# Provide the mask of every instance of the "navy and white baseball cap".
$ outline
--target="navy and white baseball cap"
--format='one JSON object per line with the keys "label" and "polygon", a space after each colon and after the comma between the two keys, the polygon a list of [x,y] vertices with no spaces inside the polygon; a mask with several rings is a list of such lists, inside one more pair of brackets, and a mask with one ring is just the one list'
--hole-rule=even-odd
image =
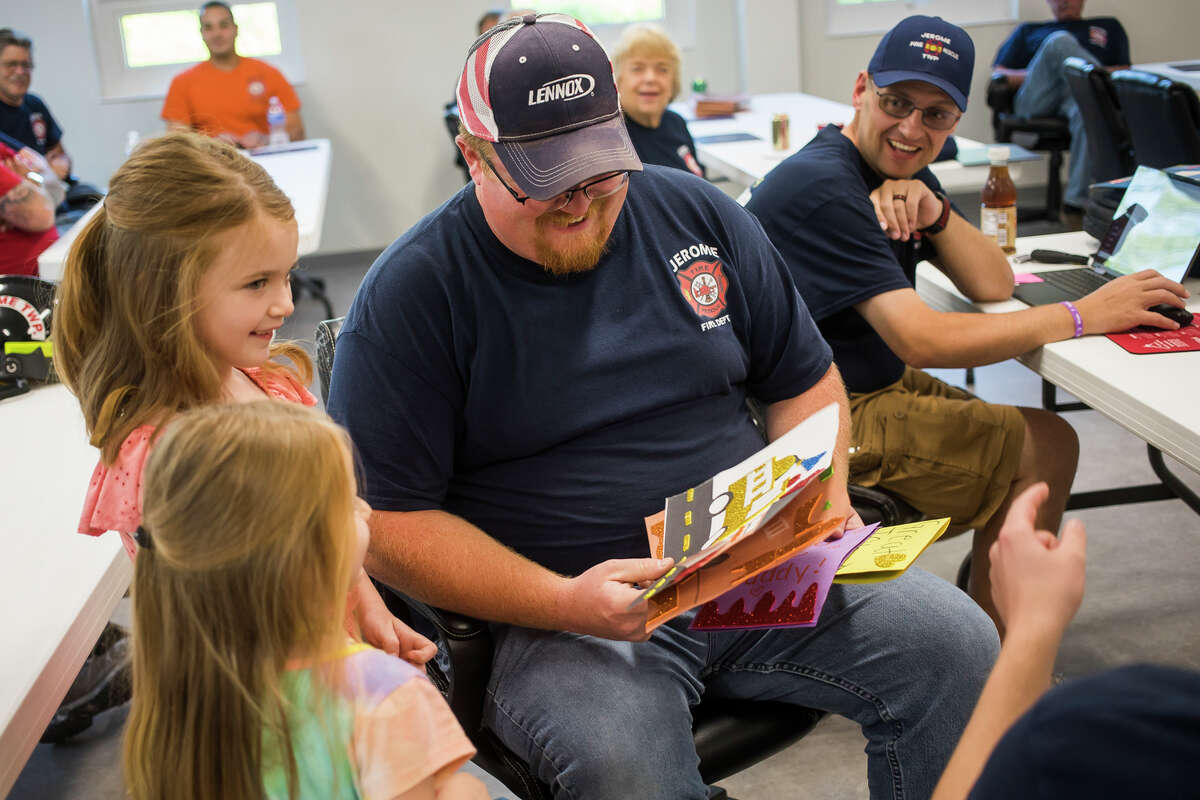
{"label": "navy and white baseball cap", "polygon": [[914,80],[930,84],[946,92],[962,112],[966,110],[975,57],[974,43],[963,29],[938,17],[914,15],[899,22],[882,38],[868,66],[868,72],[877,86],[885,87],[901,81]]}
{"label": "navy and white baseball cap", "polygon": [[624,125],[610,59],[587,26],[566,14],[533,14],[500,23],[477,39],[470,50],[456,91],[460,118],[469,133],[494,144],[498,156],[522,191],[537,200],[547,200],[594,176],[613,171],[641,171],[642,165]]}

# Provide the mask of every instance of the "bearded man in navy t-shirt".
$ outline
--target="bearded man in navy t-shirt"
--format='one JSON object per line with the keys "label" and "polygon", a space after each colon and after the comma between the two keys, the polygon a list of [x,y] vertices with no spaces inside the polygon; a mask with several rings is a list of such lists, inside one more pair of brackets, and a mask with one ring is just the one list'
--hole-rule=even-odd
{"label": "bearded man in navy t-shirt", "polygon": [[1088,185],[1092,182],[1086,142],[1086,131],[1081,114],[1066,82],[1063,66],[1065,58],[1075,56],[1110,70],[1128,67],[1131,61],[1128,38],[1120,22],[1112,17],[1081,18],[1084,0],[1046,0],[1055,19],[1049,22],[1021,24],[999,48],[992,71],[1004,74],[1011,85],[1019,87],[1014,102],[1014,111],[1023,117],[1062,116],[1068,119],[1072,139],[1070,166],[1064,203],[1081,209],[1086,205]]}
{"label": "bearded man in navy t-shirt", "polygon": [[[690,632],[691,611],[646,633],[647,606],[635,585],[662,576],[671,562],[650,558],[643,518],[662,509],[663,498],[695,485],[762,448],[745,400],[751,395],[766,404],[766,433],[772,439],[834,402],[848,419],[839,375],[781,260],[755,221],[723,193],[684,171],[641,165],[624,127],[609,59],[586,27],[563,14],[530,15],[501,23],[473,45],[459,83],[458,102],[465,131],[457,139],[473,181],[390,246],[373,265],[355,297],[339,337],[329,402],[329,412],[349,429],[363,466],[365,497],[374,509],[368,571],[419,599],[495,622],[496,649],[483,724],[562,797],[700,800],[709,795],[698,770],[689,709],[705,695],[743,700],[772,699],[853,717],[868,739],[868,773],[873,797],[928,797],[962,729],[996,651],[997,637],[988,619],[961,592],[916,568],[890,583],[833,587],[815,628]],[[828,514],[855,518],[846,495],[844,441],[835,452]]]}

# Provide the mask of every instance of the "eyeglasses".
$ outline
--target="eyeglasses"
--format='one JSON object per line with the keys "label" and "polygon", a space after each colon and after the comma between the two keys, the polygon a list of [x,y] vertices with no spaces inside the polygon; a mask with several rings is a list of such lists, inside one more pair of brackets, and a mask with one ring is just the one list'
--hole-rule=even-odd
{"label": "eyeglasses", "polygon": [[879,107],[889,116],[899,119],[906,119],[914,110],[921,112],[921,117],[924,125],[933,130],[943,131],[951,129],[961,117],[961,114],[940,107],[918,107],[910,100],[899,95],[884,92],[876,89],[875,93],[879,99]]}
{"label": "eyeglasses", "polygon": [[[534,202],[544,202],[550,204],[550,211],[558,210],[569,204],[577,192],[582,192],[589,200],[594,201],[613,195],[621,189],[628,181],[629,175],[628,171],[623,171],[604,176],[588,183],[572,188],[548,200]],[[510,194],[514,200],[523,205],[532,198],[521,195],[507,183],[487,157],[481,155],[484,162]]]}
{"label": "eyeglasses", "polygon": [[32,61],[24,60],[0,61],[0,68],[9,72],[15,71],[22,68],[27,72],[32,72],[34,66]]}

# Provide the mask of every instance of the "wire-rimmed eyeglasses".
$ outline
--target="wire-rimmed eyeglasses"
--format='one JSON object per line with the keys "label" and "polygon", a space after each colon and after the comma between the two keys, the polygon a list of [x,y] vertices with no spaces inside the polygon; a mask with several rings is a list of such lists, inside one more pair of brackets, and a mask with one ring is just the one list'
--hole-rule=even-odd
{"label": "wire-rimmed eyeglasses", "polygon": [[894,118],[901,119],[907,118],[914,110],[919,111],[924,125],[933,130],[943,131],[951,129],[963,115],[940,107],[918,107],[912,101],[905,97],[876,89],[875,93],[879,99],[879,106],[884,113]]}
{"label": "wire-rimmed eyeglasses", "polygon": [[[626,171],[609,174],[568,190],[545,201],[534,201],[548,203],[551,211],[560,209],[569,204],[577,192],[582,192],[592,202],[617,193],[628,181],[630,174]],[[507,183],[487,157],[481,155],[484,162],[510,194],[515,201],[523,205],[532,198],[526,195],[521,195]]]}

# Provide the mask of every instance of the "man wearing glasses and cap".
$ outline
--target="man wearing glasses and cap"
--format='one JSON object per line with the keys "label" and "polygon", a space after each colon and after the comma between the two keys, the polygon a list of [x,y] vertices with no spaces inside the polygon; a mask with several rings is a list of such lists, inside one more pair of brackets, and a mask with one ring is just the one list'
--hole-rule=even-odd
{"label": "man wearing glasses and cap", "polygon": [[866,70],[858,73],[853,92],[854,117],[843,130],[827,125],[808,145],[773,169],[754,190],[748,206],[786,261],[801,294],[833,352],[849,393],[853,421],[849,480],[895,493],[929,516],[952,516],[952,533],[975,529],[970,587],[972,597],[998,622],[988,580],[988,549],[998,533],[1011,498],[1033,483],[1048,482],[1051,496],[1039,511],[1038,528],[1057,531],[1075,471],[1079,444],[1070,424],[1044,410],[989,404],[929,376],[921,368],[978,366],[1011,358],[1052,341],[1150,324],[1173,328],[1176,324],[1146,309],[1157,302],[1182,305],[1183,287],[1151,271],[1118,279],[1075,303],[1050,305],[1007,314],[942,313],[929,308],[914,291],[915,266],[926,258],[949,276],[960,291],[976,302],[1010,298],[1014,274],[1001,249],[955,212],[928,167],[966,109],[974,58],[974,45],[964,30],[937,17],[911,16],[883,36]]}
{"label": "man wearing glasses and cap", "polygon": [[[427,602],[493,621],[497,644],[484,723],[542,779],[569,798],[704,798],[688,708],[708,692],[731,698],[784,700],[856,719],[869,741],[869,778],[874,796],[928,796],[964,725],[998,647],[987,616],[951,586],[916,569],[887,584],[833,587],[817,627],[707,633],[690,632],[691,612],[647,633],[637,584],[663,575],[671,562],[649,558],[643,519],[674,494],[749,456],[763,446],[744,401],[751,395],[767,405],[767,432],[773,439],[829,403],[846,404],[838,373],[782,262],[753,219],[721,192],[686,172],[641,164],[625,130],[609,59],[586,26],[565,15],[545,14],[504,21],[473,44],[457,89],[464,131],[457,140],[473,182],[388,247],[366,276],[342,325],[328,411],[349,429],[363,466],[365,498],[374,509],[368,569],[377,578]],[[852,516],[845,490],[845,447],[838,447],[827,514]]]}
{"label": "man wearing glasses and cap", "polygon": [[29,91],[34,65],[32,57],[32,39],[9,28],[0,28],[0,132],[9,138],[2,142],[19,152],[24,146],[44,158],[59,180],[66,180],[70,175],[71,161],[62,144],[62,131],[43,100]]}

